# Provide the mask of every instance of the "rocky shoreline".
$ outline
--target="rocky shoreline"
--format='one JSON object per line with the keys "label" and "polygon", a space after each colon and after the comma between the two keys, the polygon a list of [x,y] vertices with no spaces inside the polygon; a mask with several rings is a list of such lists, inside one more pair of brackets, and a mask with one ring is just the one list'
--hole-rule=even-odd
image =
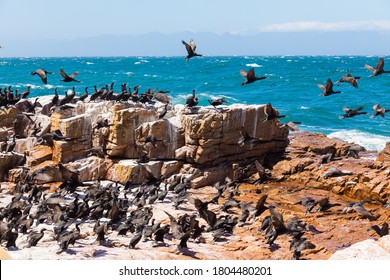
{"label": "rocky shoreline", "polygon": [[[8,139],[6,149],[15,142],[13,150],[1,152],[0,159],[2,222],[1,226],[2,246],[8,247],[11,258],[22,259],[292,259],[299,250],[293,248],[295,235],[290,227],[270,241],[271,230],[259,230],[269,214],[269,206],[273,205],[286,225],[294,224],[302,235],[298,241],[312,244],[299,251],[299,258],[316,259],[328,259],[335,253],[358,242],[379,237],[372,226],[380,226],[389,220],[390,166],[390,144],[378,155],[355,144],[313,133],[289,133],[289,129],[278,120],[278,111],[269,105],[232,105],[219,108],[207,107],[189,108],[158,103],[147,105],[108,101],[98,102],[77,102],[51,110],[51,97],[41,98],[42,107],[32,114],[27,114],[26,109],[32,101],[26,100],[0,111],[0,142]],[[166,243],[156,242],[154,233],[147,239],[144,230],[153,225],[152,218],[161,227],[170,225],[169,229],[163,236]],[[47,230],[37,245],[29,248],[27,238],[31,231],[38,232],[43,228]],[[64,250],[59,239],[65,233],[79,234]],[[347,203],[365,201],[364,207],[368,214],[346,208]],[[20,232],[20,222],[33,218],[33,225],[24,233]],[[257,203],[265,194],[266,200],[263,211],[256,216]],[[129,248],[129,242],[138,235],[142,235],[134,250]],[[123,236],[118,234],[119,227],[128,223],[130,229]],[[133,216],[150,217],[142,221],[142,232]],[[183,236],[178,236],[172,230],[179,221]],[[16,246],[7,246],[8,239],[16,236]],[[316,203],[309,211],[306,202],[310,198]],[[61,222],[70,221],[67,228],[58,229]],[[329,200],[325,208],[317,202],[322,199]],[[210,215],[222,222],[218,228]],[[167,194],[162,200],[156,198],[166,190]],[[209,203],[203,209],[198,200]],[[183,247],[183,237],[188,243]],[[201,234],[194,238],[198,229]],[[250,216],[244,220],[245,212]],[[275,220],[271,213],[275,231]],[[182,231],[188,225],[190,230]]]}

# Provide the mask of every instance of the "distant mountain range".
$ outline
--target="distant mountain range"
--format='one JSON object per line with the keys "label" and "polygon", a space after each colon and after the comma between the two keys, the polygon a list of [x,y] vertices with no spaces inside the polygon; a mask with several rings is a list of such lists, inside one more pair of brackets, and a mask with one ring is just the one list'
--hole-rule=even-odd
{"label": "distant mountain range", "polygon": [[384,31],[379,32],[367,31],[312,32],[261,32],[250,35],[217,34],[208,32],[200,33],[185,32],[172,34],[165,34],[157,32],[140,35],[105,35],[96,37],[80,38],[65,41],[49,40],[2,42],[3,48],[0,49],[0,57],[49,56],[185,56],[186,52],[181,40],[189,41],[192,37],[198,45],[197,52],[208,56],[229,55],[390,55],[390,31]]}

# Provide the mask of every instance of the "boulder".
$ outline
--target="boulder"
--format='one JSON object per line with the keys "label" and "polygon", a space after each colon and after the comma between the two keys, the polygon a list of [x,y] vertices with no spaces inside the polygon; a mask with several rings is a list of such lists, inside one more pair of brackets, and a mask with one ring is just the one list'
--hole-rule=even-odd
{"label": "boulder", "polygon": [[172,119],[161,119],[156,121],[144,123],[135,129],[135,143],[140,151],[141,149],[149,158],[156,159],[174,159],[176,149],[184,146],[184,136],[180,127],[175,125],[174,123],[170,121]]}
{"label": "boulder", "polygon": [[43,145],[38,145],[30,149],[27,150],[27,165],[30,166],[34,166],[48,160],[51,160],[53,155],[53,151],[51,147]]}
{"label": "boulder", "polygon": [[17,108],[12,106],[13,107],[7,107],[1,110],[0,111],[0,127],[9,127],[13,126],[13,124],[18,114],[18,112]]}
{"label": "boulder", "polygon": [[32,177],[32,181],[36,183],[36,184],[40,184],[56,182],[62,181],[62,176],[60,171],[59,170],[57,163],[53,161],[46,161],[44,162],[31,168],[28,173]]}
{"label": "boulder", "polygon": [[0,153],[0,179],[3,179],[4,173],[6,171],[12,167],[13,157],[14,156],[10,153]]}
{"label": "boulder", "polygon": [[107,146],[107,148],[112,149],[107,153],[111,156],[126,158],[139,158],[142,154],[141,147],[136,146],[135,131],[138,127],[144,123],[150,122],[158,120],[157,112],[153,109],[149,110],[145,108],[133,108],[121,109],[114,106],[113,115],[111,122],[114,125],[110,127],[110,131]]}
{"label": "boulder", "polygon": [[96,156],[91,156],[78,160],[74,161],[64,165],[67,167],[78,170],[79,180],[83,182],[86,181],[94,181],[102,178],[106,178],[108,170],[113,166],[113,163],[109,158],[103,159]]}
{"label": "boulder", "polygon": [[385,163],[390,164],[390,142],[387,142],[385,148],[379,153],[377,159],[375,160]]}
{"label": "boulder", "polygon": [[370,239],[360,242],[356,243],[345,249],[336,252],[328,259],[333,260],[390,260],[390,236],[385,236],[378,239],[379,240]]}
{"label": "boulder", "polygon": [[68,117],[64,117],[64,115],[58,114],[53,114],[51,118],[51,131],[60,130],[66,141],[54,141],[53,154],[53,160],[58,163],[64,163],[79,159],[84,157],[88,154],[87,150],[92,147],[92,127],[91,116],[86,114]]}
{"label": "boulder", "polygon": [[186,153],[186,161],[201,164],[209,164],[213,165],[221,162],[242,160],[252,158],[263,157],[270,153],[282,153],[288,144],[288,129],[280,122],[276,119],[265,121],[266,116],[264,112],[266,105],[253,105],[249,106],[237,105],[233,105],[228,107],[221,112],[207,108],[202,109],[196,114],[182,114],[181,119],[185,137],[185,144],[192,146],[192,151]]}
{"label": "boulder", "polygon": [[180,172],[180,170],[183,165],[183,163],[179,161],[175,160],[170,160],[172,161],[164,161],[162,162],[161,175],[162,176],[165,178],[167,178],[174,174],[176,174]]}
{"label": "boulder", "polygon": [[162,162],[160,161],[149,161],[148,163],[144,163],[140,164],[135,160],[130,159],[126,160],[121,160],[117,163],[112,166],[108,171],[107,175],[107,179],[113,181],[118,182],[123,184],[127,181],[131,181],[135,184],[141,184],[148,180],[155,178],[159,178],[161,176],[161,172]]}

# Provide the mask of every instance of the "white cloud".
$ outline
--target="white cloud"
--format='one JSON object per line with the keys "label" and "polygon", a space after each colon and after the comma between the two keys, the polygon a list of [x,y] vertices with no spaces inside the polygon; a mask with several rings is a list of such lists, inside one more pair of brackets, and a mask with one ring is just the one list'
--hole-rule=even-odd
{"label": "white cloud", "polygon": [[265,25],[260,27],[255,30],[258,32],[293,32],[316,31],[385,31],[390,31],[390,20],[380,20],[378,21],[372,20],[368,21],[346,21],[330,22],[308,21],[289,22],[285,23]]}

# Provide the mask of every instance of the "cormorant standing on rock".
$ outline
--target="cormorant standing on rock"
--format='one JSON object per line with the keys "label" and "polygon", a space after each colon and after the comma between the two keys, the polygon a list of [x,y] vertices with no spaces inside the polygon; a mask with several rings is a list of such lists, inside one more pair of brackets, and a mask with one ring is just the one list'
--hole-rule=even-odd
{"label": "cormorant standing on rock", "polygon": [[16,145],[16,133],[15,135],[14,133],[12,142],[8,145],[7,150],[7,152],[13,152],[14,149]]}
{"label": "cormorant standing on rock", "polygon": [[107,155],[107,151],[112,150],[103,146],[96,146],[89,149],[87,150],[88,154],[88,156],[95,155],[101,158],[103,158]]}
{"label": "cormorant standing on rock", "polygon": [[23,91],[21,94],[20,92],[21,99],[26,99],[30,93],[31,86],[29,85],[26,91]]}
{"label": "cormorant standing on rock", "polygon": [[30,233],[27,238],[28,243],[27,248],[29,248],[37,245],[38,242],[42,239],[44,235],[44,230],[45,232],[46,228],[42,228],[39,232],[30,232]]}
{"label": "cormorant standing on rock", "polygon": [[85,93],[79,97],[80,102],[81,101],[84,101],[88,96],[89,95],[88,91],[88,87],[85,87]]}
{"label": "cormorant standing on rock", "polygon": [[186,103],[186,105],[190,108],[191,108],[197,105],[198,103],[198,99],[199,98],[195,97],[195,90],[193,90],[192,93],[191,97],[187,98]]}
{"label": "cormorant standing on rock", "polygon": [[209,100],[208,101],[215,109],[217,109],[216,106],[218,106],[228,102],[225,98],[217,98],[219,99]]}
{"label": "cormorant standing on rock", "polygon": [[135,247],[139,242],[142,238],[142,234],[143,230],[142,226],[137,226],[136,231],[134,235],[131,239],[129,243],[129,248],[131,249],[135,249]]}
{"label": "cormorant standing on rock", "polygon": [[7,151],[8,142],[8,138],[7,135],[1,145],[1,151],[2,153],[6,153]]}

